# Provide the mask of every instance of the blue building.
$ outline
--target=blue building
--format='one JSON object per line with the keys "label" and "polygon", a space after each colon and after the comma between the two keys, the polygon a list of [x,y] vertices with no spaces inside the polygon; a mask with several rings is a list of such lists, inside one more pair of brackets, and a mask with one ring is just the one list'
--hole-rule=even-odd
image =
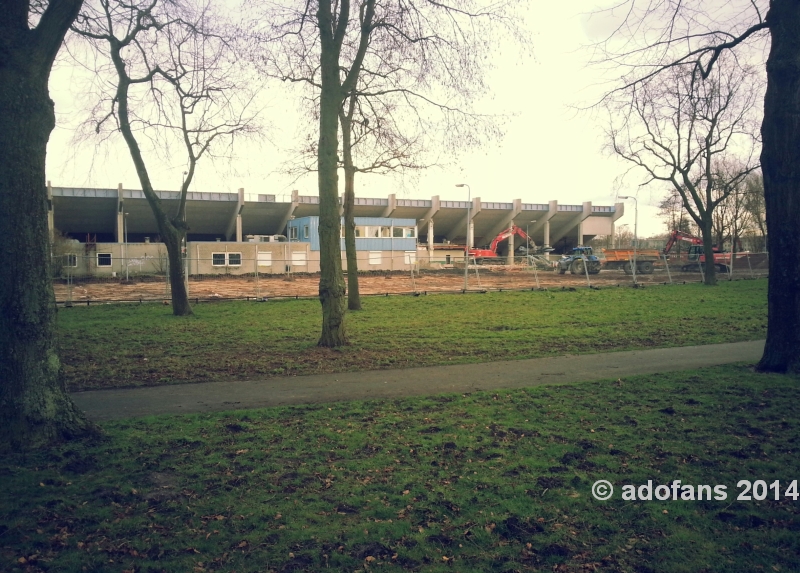
{"label": "blue building", "polygon": [[[417,228],[415,219],[405,218],[355,217],[356,251],[417,251]],[[287,236],[290,241],[310,243],[309,247],[310,251],[319,251],[320,247],[318,226],[320,221],[317,215],[290,220],[287,225]],[[344,223],[342,218],[341,244],[340,249],[345,252]]]}

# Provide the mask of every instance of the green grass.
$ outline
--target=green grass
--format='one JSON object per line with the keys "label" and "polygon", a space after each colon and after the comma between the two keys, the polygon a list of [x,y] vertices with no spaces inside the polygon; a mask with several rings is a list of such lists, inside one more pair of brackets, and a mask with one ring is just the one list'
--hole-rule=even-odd
{"label": "green grass", "polygon": [[107,305],[59,310],[60,353],[68,386],[71,390],[254,378],[526,358],[561,354],[753,340],[766,335],[766,280],[726,282],[711,288],[696,284],[642,289],[612,288],[597,290],[517,292],[409,297],[364,297],[364,312],[347,314],[347,326],[352,345],[334,350],[316,348],[321,318],[319,302],[310,300],[271,302],[225,302],[195,305],[195,317],[176,318],[162,305]]}
{"label": "green grass", "polygon": [[[267,572],[310,571],[618,571],[719,572],[791,571],[800,569],[800,500],[736,501],[739,479],[789,482],[800,477],[798,446],[800,377],[755,374],[745,366],[727,366],[705,370],[571,385],[377,402],[355,402],[208,415],[158,417],[104,424],[108,439],[91,445],[68,444],[56,450],[0,459],[0,571]],[[727,485],[726,501],[651,501],[595,500],[589,492],[593,481],[609,479],[619,490],[623,484],[668,483]]]}

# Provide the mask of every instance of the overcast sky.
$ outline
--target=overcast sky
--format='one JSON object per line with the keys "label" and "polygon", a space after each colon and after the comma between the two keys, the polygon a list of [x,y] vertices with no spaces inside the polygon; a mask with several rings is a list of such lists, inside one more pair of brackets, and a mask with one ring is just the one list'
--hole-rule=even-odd
{"label": "overcast sky", "polygon": [[[602,19],[587,17],[596,2],[579,0],[571,2],[543,2],[528,15],[533,42],[534,57],[520,58],[513,49],[499,48],[497,67],[492,76],[493,94],[480,103],[481,108],[511,115],[503,142],[454,159],[452,166],[423,173],[415,185],[401,189],[392,177],[360,175],[356,181],[356,195],[362,197],[383,197],[395,191],[399,197],[426,199],[438,194],[443,200],[466,200],[466,189],[454,187],[456,183],[469,183],[473,195],[485,201],[510,201],[519,197],[524,202],[544,203],[554,199],[565,205],[591,201],[596,205],[613,205],[619,195],[635,194],[639,199],[639,230],[641,237],[664,232],[663,223],[657,218],[655,204],[664,193],[662,184],[639,188],[643,175],[632,172],[620,186],[618,179],[629,167],[603,150],[603,114],[576,110],[594,102],[603,89],[599,71],[586,66],[591,53],[582,48],[605,31]],[[81,93],[81,72],[65,64],[57,65],[51,79],[51,96],[56,103],[57,123],[48,147],[47,176],[54,186],[111,188],[121,183],[128,188],[140,188],[127,151],[122,146],[97,148],[94,143],[76,145],[72,138],[75,121],[85,116],[86,95]],[[295,181],[279,172],[286,149],[296,135],[295,103],[274,89],[266,95],[265,113],[274,126],[265,142],[238,148],[235,162],[229,166],[216,166],[201,162],[191,190],[233,192],[242,186],[247,194],[268,193],[283,199],[295,188],[303,195],[317,195],[315,174]],[[149,158],[148,163],[157,189],[177,189],[185,166]],[[629,200],[625,216],[619,223],[629,223],[632,231],[634,220],[633,202]]]}

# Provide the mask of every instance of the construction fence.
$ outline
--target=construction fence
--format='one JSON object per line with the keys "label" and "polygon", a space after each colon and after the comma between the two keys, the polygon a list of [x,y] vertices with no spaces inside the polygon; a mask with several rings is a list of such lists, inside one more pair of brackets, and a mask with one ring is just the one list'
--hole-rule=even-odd
{"label": "construction fence", "polygon": [[[653,265],[651,272],[633,274],[633,260],[628,268],[602,268],[598,273],[591,272],[588,264],[559,274],[557,261],[544,256],[514,257],[512,266],[506,258],[485,265],[472,258],[466,268],[463,256],[424,257],[422,253],[384,252],[380,258],[367,252],[359,262],[360,292],[365,295],[414,294],[421,293],[508,290],[636,284],[661,284],[699,282],[705,279],[703,266],[684,258],[664,257]],[[283,298],[314,298],[318,296],[318,268],[299,258],[247,258],[228,254],[224,257],[184,258],[182,273],[192,302],[229,299],[256,300]],[[73,254],[53,256],[52,273],[56,302],[65,305],[120,302],[170,301],[169,261],[166,256],[98,258],[97,254]],[[768,254],[743,254],[734,257],[731,266],[717,272],[717,280],[751,279],[768,276]]]}

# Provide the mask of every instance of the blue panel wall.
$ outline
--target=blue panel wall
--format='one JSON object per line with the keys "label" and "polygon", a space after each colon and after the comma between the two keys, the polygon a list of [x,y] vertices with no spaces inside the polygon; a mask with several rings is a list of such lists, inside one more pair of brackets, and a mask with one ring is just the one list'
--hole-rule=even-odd
{"label": "blue panel wall", "polygon": [[[417,238],[356,238],[356,251],[415,251],[417,247]],[[288,224],[288,228],[297,228],[298,242],[310,243],[310,251],[320,251],[318,224],[319,226],[319,217],[312,216],[291,220]],[[416,227],[416,219],[398,218],[358,217],[354,220],[357,226],[381,226],[404,227]],[[305,226],[309,226],[309,238],[304,237],[303,232]],[[341,251],[345,251],[345,245],[343,237],[340,244]]]}

